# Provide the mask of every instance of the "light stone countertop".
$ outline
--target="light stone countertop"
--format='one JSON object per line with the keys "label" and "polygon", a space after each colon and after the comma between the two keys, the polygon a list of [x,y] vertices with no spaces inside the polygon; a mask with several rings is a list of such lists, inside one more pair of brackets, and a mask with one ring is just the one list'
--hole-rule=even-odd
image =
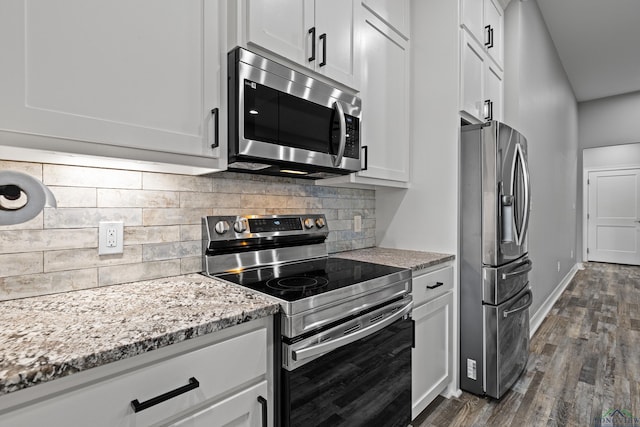
{"label": "light stone countertop", "polygon": [[455,259],[455,255],[438,253],[398,249],[375,247],[368,248],[330,254],[335,257],[351,259],[359,261],[382,264],[397,267],[410,269],[413,271],[417,271]]}
{"label": "light stone countertop", "polygon": [[241,287],[197,274],[187,275],[29,298],[0,302],[0,395],[5,394],[68,375],[217,331],[231,326],[277,313],[280,307],[276,301]]}

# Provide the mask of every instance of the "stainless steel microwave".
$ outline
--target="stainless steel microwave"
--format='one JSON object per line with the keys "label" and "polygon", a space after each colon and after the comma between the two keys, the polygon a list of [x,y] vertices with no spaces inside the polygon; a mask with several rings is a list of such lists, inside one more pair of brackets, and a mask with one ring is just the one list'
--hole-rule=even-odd
{"label": "stainless steel microwave", "polygon": [[275,175],[283,175],[317,179],[347,174],[361,170],[361,149],[360,136],[361,100],[357,97],[242,48],[236,48],[228,53],[228,85],[229,119],[228,169]]}

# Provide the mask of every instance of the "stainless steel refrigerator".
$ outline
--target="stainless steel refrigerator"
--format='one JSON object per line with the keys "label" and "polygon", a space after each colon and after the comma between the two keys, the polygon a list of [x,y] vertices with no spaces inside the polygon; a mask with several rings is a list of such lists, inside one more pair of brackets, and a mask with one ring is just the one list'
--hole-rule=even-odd
{"label": "stainless steel refrigerator", "polygon": [[526,139],[514,129],[496,120],[482,124],[461,126],[461,167],[460,294],[460,385],[462,389],[480,395],[486,395],[498,399],[513,385],[526,367],[529,350],[529,307],[533,301],[528,276],[533,264],[528,256],[527,237],[530,214],[531,196]]}

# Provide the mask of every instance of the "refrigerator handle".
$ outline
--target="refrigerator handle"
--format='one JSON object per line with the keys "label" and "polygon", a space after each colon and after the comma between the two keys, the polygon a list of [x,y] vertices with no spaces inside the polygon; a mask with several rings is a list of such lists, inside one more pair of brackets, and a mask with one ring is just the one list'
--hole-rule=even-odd
{"label": "refrigerator handle", "polygon": [[530,191],[530,177],[527,160],[525,158],[523,154],[522,149],[520,143],[517,146],[520,153],[519,157],[522,165],[522,170],[524,181],[525,205],[523,214],[522,229],[520,235],[520,240],[519,245],[523,242],[526,234],[528,230],[529,216],[531,198]]}
{"label": "refrigerator handle", "polygon": [[506,318],[510,315],[514,314],[529,308],[532,304],[532,293],[530,289],[528,289],[526,293],[524,293],[522,297],[518,299],[517,303],[518,302],[527,297],[528,297],[528,301],[522,306],[519,307],[512,310],[507,310],[503,312],[503,317]]}
{"label": "refrigerator handle", "polygon": [[[509,279],[509,278],[525,274],[532,270],[532,262],[529,258],[527,260],[517,265],[515,269],[508,273],[503,273],[502,275],[502,279],[505,280]],[[521,267],[526,267],[522,269],[517,269]]]}

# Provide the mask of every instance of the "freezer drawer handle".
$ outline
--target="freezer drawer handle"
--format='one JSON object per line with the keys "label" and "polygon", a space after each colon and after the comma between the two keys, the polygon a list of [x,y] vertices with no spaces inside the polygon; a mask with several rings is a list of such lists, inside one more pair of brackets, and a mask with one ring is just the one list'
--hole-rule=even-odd
{"label": "freezer drawer handle", "polygon": [[527,260],[517,266],[516,268],[522,267],[526,267],[525,268],[512,271],[512,272],[502,274],[502,280],[506,280],[513,277],[525,274],[532,270],[532,262],[529,258]]}
{"label": "freezer drawer handle", "polygon": [[531,306],[532,302],[532,294],[531,290],[527,290],[527,292],[517,301],[521,301],[524,298],[528,297],[528,301],[522,306],[512,310],[508,310],[504,311],[503,316],[506,319],[509,315],[514,314],[527,309]]}
{"label": "freezer drawer handle", "polygon": [[445,284],[442,282],[436,282],[436,284],[434,285],[428,285],[427,288],[430,289],[434,289],[442,286]]}
{"label": "freezer drawer handle", "polygon": [[189,379],[189,384],[175,389],[150,399],[141,403],[136,399],[130,402],[133,409],[136,413],[178,396],[199,387],[199,382],[194,376]]}

